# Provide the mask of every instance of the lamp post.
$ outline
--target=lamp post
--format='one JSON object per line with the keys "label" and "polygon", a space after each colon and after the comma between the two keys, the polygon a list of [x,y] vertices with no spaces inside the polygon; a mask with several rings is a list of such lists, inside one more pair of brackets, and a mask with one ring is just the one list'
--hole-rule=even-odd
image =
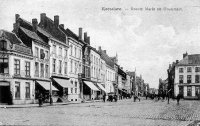
{"label": "lamp post", "polygon": [[53,104],[52,93],[52,77],[50,77],[50,93],[49,91],[50,104],[51,106]]}

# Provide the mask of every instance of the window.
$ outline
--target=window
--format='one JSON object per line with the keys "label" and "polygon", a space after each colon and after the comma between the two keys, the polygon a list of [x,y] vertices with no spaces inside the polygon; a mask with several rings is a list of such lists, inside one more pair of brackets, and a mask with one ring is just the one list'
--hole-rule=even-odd
{"label": "window", "polygon": [[77,94],[77,88],[75,88],[75,94]]}
{"label": "window", "polygon": [[56,54],[56,45],[53,45],[53,53]]}
{"label": "window", "polygon": [[62,56],[62,47],[59,47],[59,56]]}
{"label": "window", "polygon": [[15,82],[15,97],[16,99],[20,99],[20,82]]}
{"label": "window", "polygon": [[26,98],[30,98],[30,83],[26,82],[25,85],[25,94]]}
{"label": "window", "polygon": [[65,57],[67,57],[67,48],[65,51]]}
{"label": "window", "polygon": [[71,94],[73,94],[73,88],[71,88]]}
{"label": "window", "polygon": [[16,75],[20,75],[20,60],[16,59],[14,61],[14,74]]}
{"label": "window", "polygon": [[199,78],[200,80],[199,76],[200,77],[199,75],[195,75],[195,83],[199,83]]}
{"label": "window", "polygon": [[26,76],[30,76],[30,62],[25,62],[25,72]]}
{"label": "window", "polygon": [[65,62],[65,66],[64,71],[65,69],[64,73],[67,74],[67,62]]}
{"label": "window", "polygon": [[0,73],[8,74],[9,72],[8,67],[9,69],[8,64],[8,58],[6,58],[2,57],[1,59],[0,57]]}
{"label": "window", "polygon": [[35,55],[38,59],[39,57],[39,50],[36,46],[35,48]]}
{"label": "window", "polygon": [[60,75],[62,71],[62,62],[63,61],[59,60],[59,71]]}
{"label": "window", "polygon": [[200,87],[198,86],[196,86],[195,89],[195,95],[198,96],[199,96],[200,92]]}
{"label": "window", "polygon": [[53,59],[53,65],[52,63],[53,67],[52,66],[53,70],[52,68],[54,74],[56,71],[56,59]]}
{"label": "window", "polygon": [[48,51],[45,51],[45,59],[49,59],[48,55]]}
{"label": "window", "polygon": [[70,72],[73,72],[73,63],[72,58],[70,62],[71,65]]}
{"label": "window", "polygon": [[7,42],[3,40],[1,41],[0,42],[0,49],[1,51],[5,51],[7,48]]}
{"label": "window", "polygon": [[192,87],[191,86],[187,86],[187,96],[192,96]]}
{"label": "window", "polygon": [[79,73],[83,72],[82,71],[81,66],[81,62],[79,65]]}
{"label": "window", "polygon": [[73,55],[73,46],[71,44],[70,47],[71,55]]}
{"label": "window", "polygon": [[195,72],[200,72],[200,67],[195,67]]}
{"label": "window", "polygon": [[191,67],[187,67],[187,72],[192,72],[192,68]]}
{"label": "window", "polygon": [[79,57],[81,60],[81,48],[79,51]]}
{"label": "window", "polygon": [[71,79],[71,83],[73,86],[73,81]]}
{"label": "window", "polygon": [[187,83],[191,83],[191,75],[187,75]]}
{"label": "window", "polygon": [[91,53],[91,59],[90,57],[91,60],[91,64],[93,61],[93,55]]}
{"label": "window", "polygon": [[74,56],[77,57],[77,48],[75,47],[74,46],[75,54]]}
{"label": "window", "polygon": [[40,65],[41,69],[40,70],[40,77],[44,77],[44,64],[42,62]]}
{"label": "window", "polygon": [[42,49],[40,49],[40,59],[44,59],[45,57],[44,50]]}
{"label": "window", "polygon": [[45,67],[45,77],[48,78],[49,77],[48,72],[49,66],[47,64]]}
{"label": "window", "polygon": [[179,73],[183,73],[183,68],[179,68]]}
{"label": "window", "polygon": [[35,62],[35,76],[38,77],[39,77],[39,63],[37,62]]}
{"label": "window", "polygon": [[77,82],[75,80],[75,87],[77,87]]}
{"label": "window", "polygon": [[75,73],[77,73],[77,62],[75,60]]}

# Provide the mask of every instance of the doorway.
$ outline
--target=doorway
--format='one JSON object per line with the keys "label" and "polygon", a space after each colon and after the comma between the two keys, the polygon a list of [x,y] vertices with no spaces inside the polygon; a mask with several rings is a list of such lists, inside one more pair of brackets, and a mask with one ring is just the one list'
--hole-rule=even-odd
{"label": "doorway", "polygon": [[0,103],[9,103],[10,101],[9,102],[10,98],[10,86],[0,86]]}

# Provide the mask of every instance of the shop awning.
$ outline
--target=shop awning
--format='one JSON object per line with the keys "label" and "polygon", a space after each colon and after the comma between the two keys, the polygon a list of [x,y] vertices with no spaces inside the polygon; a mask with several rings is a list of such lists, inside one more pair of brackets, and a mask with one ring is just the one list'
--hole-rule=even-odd
{"label": "shop awning", "polygon": [[105,88],[99,83],[96,84],[104,91],[107,92]]}
{"label": "shop awning", "polygon": [[[46,90],[50,90],[50,82],[42,81],[36,81]],[[51,89],[55,91],[58,91],[57,87],[56,89],[53,85],[51,85]]]}
{"label": "shop awning", "polygon": [[98,91],[100,91],[93,83],[88,81],[84,81],[85,84],[93,90]]}
{"label": "shop awning", "polygon": [[69,80],[57,78],[53,78],[58,84],[64,88],[66,88],[73,87],[73,86],[70,82]]}

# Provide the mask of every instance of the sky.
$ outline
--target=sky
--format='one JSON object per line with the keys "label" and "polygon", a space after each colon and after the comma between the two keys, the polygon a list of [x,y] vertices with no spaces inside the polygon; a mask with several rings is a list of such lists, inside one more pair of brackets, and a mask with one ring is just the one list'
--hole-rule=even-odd
{"label": "sky", "polygon": [[[167,79],[167,69],[170,63],[174,62],[176,60],[181,60],[183,53],[188,52],[188,54],[200,54],[200,0],[83,0],[15,0],[0,0],[0,29],[4,29],[10,31],[12,31],[15,18],[15,14],[19,14],[23,18],[31,22],[32,18],[37,18],[40,22],[40,13],[46,13],[47,16],[53,19],[54,15],[59,15],[60,19],[60,24],[64,24],[66,29],[67,28],[71,29],[74,33],[78,34],[78,28],[82,27],[84,32],[87,32],[90,37],[91,45],[97,49],[100,45],[102,49],[107,50],[107,54],[110,56],[118,55],[118,64],[122,67],[124,71],[135,71],[138,76],[142,75],[145,83],[149,83],[151,88],[158,88],[159,78],[163,79]],[[121,10],[103,10],[102,8],[121,8]],[[145,8],[155,8],[155,10],[145,10]],[[142,8],[144,10],[138,10],[138,8]],[[157,10],[158,7],[162,10]],[[163,8],[168,8],[167,10]],[[177,9],[170,9],[175,8]]]}

